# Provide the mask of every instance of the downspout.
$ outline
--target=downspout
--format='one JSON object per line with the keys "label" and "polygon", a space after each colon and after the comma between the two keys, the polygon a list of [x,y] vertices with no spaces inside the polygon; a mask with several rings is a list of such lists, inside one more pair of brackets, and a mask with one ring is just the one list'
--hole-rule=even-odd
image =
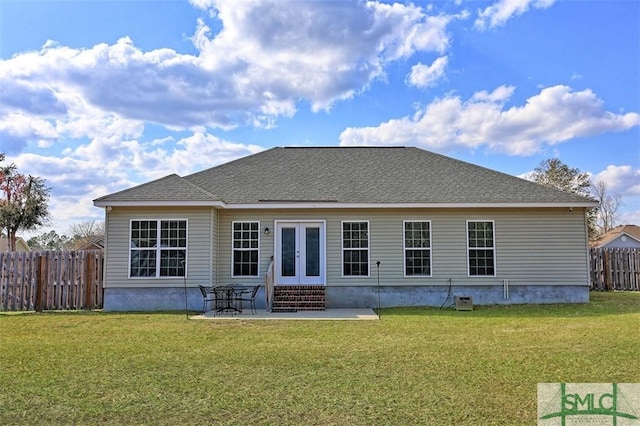
{"label": "downspout", "polygon": [[588,216],[588,209],[584,208],[583,220],[585,232],[585,253],[586,269],[587,277],[586,275],[587,286],[591,289],[591,275],[590,254],[589,239]]}
{"label": "downspout", "polygon": [[503,298],[505,299],[509,299],[509,280],[507,279],[503,279]]}
{"label": "downspout", "polygon": [[109,227],[109,214],[113,208],[110,206],[106,206],[105,209],[104,237],[103,260],[102,282],[103,282],[102,286],[103,290],[103,308],[104,306],[104,290],[107,286],[107,282],[106,277],[108,268],[107,267],[109,238],[108,239],[109,231],[108,233]]}
{"label": "downspout", "polygon": [[214,224],[213,224],[215,208],[211,206],[210,215],[210,253],[209,264],[210,270],[209,283],[209,287],[213,287],[214,260],[214,255],[216,254],[216,250],[213,246],[215,236],[214,235]]}

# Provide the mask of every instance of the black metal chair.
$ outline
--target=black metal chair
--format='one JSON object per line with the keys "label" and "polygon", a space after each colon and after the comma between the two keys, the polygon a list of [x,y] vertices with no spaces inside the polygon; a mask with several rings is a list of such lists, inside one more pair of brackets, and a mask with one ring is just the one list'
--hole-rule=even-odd
{"label": "black metal chair", "polygon": [[203,311],[202,309],[203,315],[206,311],[207,303],[210,302],[214,302],[216,301],[215,294],[212,288],[204,287],[206,286],[198,285],[199,288],[203,298]]}
{"label": "black metal chair", "polygon": [[[241,308],[243,302],[249,302],[252,312],[252,314],[256,314],[257,312],[255,305],[255,299],[260,287],[260,285],[258,285],[253,287],[252,291],[249,293],[245,293],[239,295],[236,299],[237,303],[239,303]],[[244,297],[244,294],[248,294],[248,297]]]}

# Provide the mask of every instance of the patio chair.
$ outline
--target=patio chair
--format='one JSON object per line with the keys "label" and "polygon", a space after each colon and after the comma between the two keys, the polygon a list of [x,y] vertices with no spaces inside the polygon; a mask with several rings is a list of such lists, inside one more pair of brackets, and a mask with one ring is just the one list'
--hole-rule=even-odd
{"label": "patio chair", "polygon": [[[252,314],[256,314],[257,312],[255,305],[255,302],[256,296],[260,287],[260,285],[256,285],[258,286],[254,286],[251,292],[242,294],[237,297],[236,300],[240,305],[240,307],[242,307],[242,303],[245,302],[249,302],[252,312]],[[246,297],[243,295],[247,295]]]}
{"label": "patio chair", "polygon": [[202,309],[203,315],[206,311],[207,303],[212,301],[216,301],[215,294],[212,288],[204,287],[206,286],[198,285],[199,288],[203,298],[203,311]]}

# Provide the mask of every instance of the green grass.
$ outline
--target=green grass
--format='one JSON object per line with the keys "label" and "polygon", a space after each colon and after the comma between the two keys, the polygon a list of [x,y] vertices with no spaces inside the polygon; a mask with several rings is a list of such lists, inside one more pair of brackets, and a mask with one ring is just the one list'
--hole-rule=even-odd
{"label": "green grass", "polygon": [[535,424],[537,382],[640,382],[640,293],[592,293],[592,303],[585,305],[504,306],[478,307],[471,312],[422,308],[387,309],[382,311],[382,321],[187,321],[184,314],[49,313],[0,316],[0,424],[190,424],[368,425],[377,424]]}

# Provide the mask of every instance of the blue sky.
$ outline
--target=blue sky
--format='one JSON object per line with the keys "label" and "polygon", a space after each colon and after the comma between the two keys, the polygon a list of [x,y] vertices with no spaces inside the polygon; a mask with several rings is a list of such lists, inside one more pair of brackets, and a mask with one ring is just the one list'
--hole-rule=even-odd
{"label": "blue sky", "polygon": [[72,223],[103,218],[103,211],[92,206],[92,199],[172,173],[184,175],[275,146],[401,145],[415,146],[521,177],[549,158],[557,158],[607,183],[610,194],[620,194],[623,202],[619,223],[640,223],[640,3],[634,0],[580,1],[522,0],[431,2],[248,1],[239,0],[144,1],[0,0],[0,151],[23,172],[45,178],[52,189],[51,227],[64,234]]}

